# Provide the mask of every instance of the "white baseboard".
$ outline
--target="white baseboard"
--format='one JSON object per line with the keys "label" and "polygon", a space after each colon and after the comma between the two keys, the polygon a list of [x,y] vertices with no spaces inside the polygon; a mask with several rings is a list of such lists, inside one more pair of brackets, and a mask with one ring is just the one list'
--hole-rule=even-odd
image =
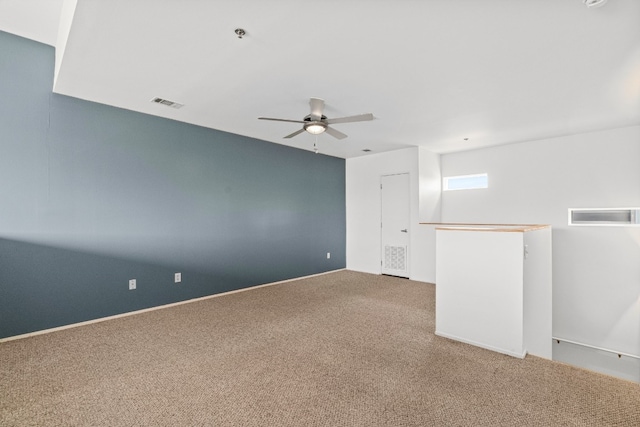
{"label": "white baseboard", "polygon": [[210,295],[177,302],[124,313],[61,326],[3,338],[0,338],[0,343],[17,340],[39,335],[46,334],[67,329],[83,326],[106,321],[135,315],[176,306],[200,301],[232,294],[290,282],[320,276],[346,270],[344,268],[316,274],[300,277],[249,287]]}
{"label": "white baseboard", "polygon": [[435,335],[461,342],[485,349],[489,350],[514,357],[521,359],[525,358],[527,354],[526,351],[522,353],[519,353],[496,347],[466,339],[467,338],[462,338],[449,334],[435,331]]}

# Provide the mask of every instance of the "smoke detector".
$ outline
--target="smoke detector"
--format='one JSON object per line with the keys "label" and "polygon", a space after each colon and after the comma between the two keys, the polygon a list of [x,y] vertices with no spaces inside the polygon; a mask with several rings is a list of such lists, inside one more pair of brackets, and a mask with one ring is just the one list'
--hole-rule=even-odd
{"label": "smoke detector", "polygon": [[602,6],[608,1],[606,0],[583,0],[583,1],[587,8],[597,8]]}

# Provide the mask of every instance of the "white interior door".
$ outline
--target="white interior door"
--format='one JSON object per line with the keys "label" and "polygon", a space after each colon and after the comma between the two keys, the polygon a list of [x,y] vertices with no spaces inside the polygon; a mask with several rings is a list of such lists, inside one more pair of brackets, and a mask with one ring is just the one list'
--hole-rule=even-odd
{"label": "white interior door", "polygon": [[381,259],[381,273],[409,278],[409,247],[410,219],[409,174],[398,174],[381,176],[381,238],[382,248]]}

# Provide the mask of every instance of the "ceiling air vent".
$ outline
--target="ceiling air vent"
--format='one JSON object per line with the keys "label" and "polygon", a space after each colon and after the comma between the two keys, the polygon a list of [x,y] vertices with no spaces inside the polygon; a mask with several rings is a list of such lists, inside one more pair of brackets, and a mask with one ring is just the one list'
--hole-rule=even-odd
{"label": "ceiling air vent", "polygon": [[183,107],[183,104],[179,104],[179,103],[167,100],[162,98],[156,97],[151,100],[151,102],[167,106],[176,109]]}

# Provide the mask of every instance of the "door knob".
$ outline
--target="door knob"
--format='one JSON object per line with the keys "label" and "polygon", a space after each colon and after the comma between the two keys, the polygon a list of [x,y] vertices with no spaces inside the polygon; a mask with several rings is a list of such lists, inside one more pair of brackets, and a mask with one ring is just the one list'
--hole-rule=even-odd
{"label": "door knob", "polygon": [[407,229],[403,229],[399,231],[402,231],[400,232],[407,233]]}

